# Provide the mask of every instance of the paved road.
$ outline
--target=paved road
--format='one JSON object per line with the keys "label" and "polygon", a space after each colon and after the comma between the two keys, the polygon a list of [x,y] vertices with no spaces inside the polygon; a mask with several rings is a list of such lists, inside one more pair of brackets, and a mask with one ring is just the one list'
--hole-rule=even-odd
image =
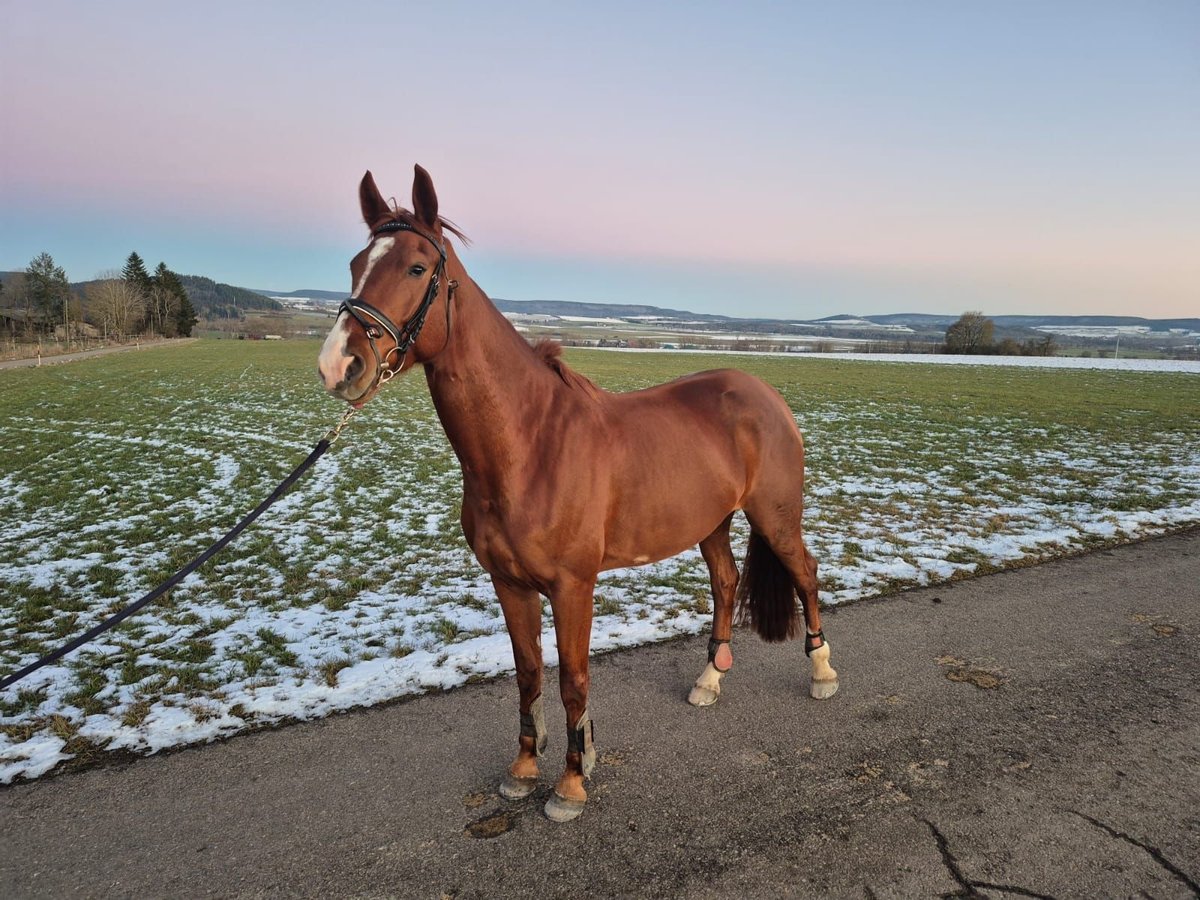
{"label": "paved road", "polygon": [[[492,792],[516,733],[515,689],[510,679],[231,740],[218,744],[0,790],[0,897],[38,896],[679,897],[1200,897],[1200,530],[1110,551],[851,606],[829,615],[826,626],[844,687],[826,704],[806,698],[801,649],[738,637],[736,667],[717,706],[696,711],[682,700],[705,655],[703,638],[603,656],[594,663],[593,708],[601,756],[588,809],[576,823],[556,827],[539,814],[548,786],[526,801],[508,805]],[[562,751],[561,712],[550,704],[554,757]]]}
{"label": "paved road", "polygon": [[53,365],[117,353],[166,345],[179,346],[197,341],[199,338],[174,338],[142,341],[137,344],[122,344],[91,350],[43,356],[0,361],[0,370]]}

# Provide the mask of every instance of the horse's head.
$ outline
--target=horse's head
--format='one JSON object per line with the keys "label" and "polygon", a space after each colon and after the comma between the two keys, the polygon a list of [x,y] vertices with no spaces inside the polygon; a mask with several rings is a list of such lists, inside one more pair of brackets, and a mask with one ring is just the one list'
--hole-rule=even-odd
{"label": "horse's head", "polygon": [[[442,347],[448,332],[434,324],[428,331],[424,328],[430,310],[439,298],[448,305],[453,285],[445,274],[446,250],[435,190],[429,174],[417,165],[412,190],[413,212],[393,208],[381,195],[369,170],[360,184],[360,199],[363,217],[370,230],[370,243],[351,261],[352,295],[343,304],[321,351],[318,363],[318,373],[327,391],[359,407],[367,402],[384,382]],[[432,339],[438,341],[431,351],[425,344]]]}

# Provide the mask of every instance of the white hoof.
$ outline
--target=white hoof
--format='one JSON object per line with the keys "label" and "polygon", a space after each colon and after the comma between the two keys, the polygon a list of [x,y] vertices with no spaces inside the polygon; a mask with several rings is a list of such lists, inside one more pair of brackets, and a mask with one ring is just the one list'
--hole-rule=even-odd
{"label": "white hoof", "polygon": [[721,672],[710,662],[697,680],[688,697],[689,704],[698,707],[711,706],[716,702],[721,690],[721,680],[725,673]]}
{"label": "white hoof", "polygon": [[810,686],[810,696],[815,699],[821,700],[825,700],[834,696],[839,689],[839,681],[835,678],[833,679],[821,680],[813,679]]}
{"label": "white hoof", "polygon": [[719,696],[719,689],[715,689],[700,685],[696,685],[691,689],[686,702],[695,707],[706,707],[715,704]]}

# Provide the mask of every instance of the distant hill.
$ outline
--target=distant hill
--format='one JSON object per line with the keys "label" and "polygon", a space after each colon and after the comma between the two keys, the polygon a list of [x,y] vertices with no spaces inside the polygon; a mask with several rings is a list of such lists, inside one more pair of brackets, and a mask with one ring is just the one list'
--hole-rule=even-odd
{"label": "distant hill", "polygon": [[[1000,327],[1018,328],[1081,327],[1144,327],[1154,331],[1164,331],[1174,329],[1200,330],[1200,318],[1153,319],[1131,316],[1111,316],[1089,315],[1072,316],[1054,315],[988,315],[985,310],[984,315]],[[866,320],[880,324],[896,324],[916,327],[943,326],[949,325],[958,319],[958,315],[899,313],[901,314],[871,315],[860,317]]]}
{"label": "distant hill", "polygon": [[349,292],[343,291],[339,292],[320,290],[296,290],[287,292],[259,289],[247,289],[252,292],[270,298],[280,298],[311,299],[336,304],[349,297]]}
{"label": "distant hill", "polygon": [[1152,319],[1129,316],[1002,316],[991,317],[999,325],[1035,328],[1045,328],[1057,326],[1076,327],[1145,327],[1155,331],[1164,331],[1170,329],[1185,329],[1193,331],[1200,331],[1200,318]]}
{"label": "distant hill", "polygon": [[[680,320],[721,322],[731,320],[728,316],[695,313],[646,305],[597,303],[566,301],[525,301],[490,298],[500,311],[529,315],[571,316],[598,318],[624,318],[655,317]],[[309,299],[336,305],[348,297],[350,293],[310,289],[295,290],[286,292],[258,289],[254,289],[256,293],[272,298]]]}
{"label": "distant hill", "polygon": [[180,279],[198,315],[213,318],[238,318],[247,311],[278,311],[284,308],[280,303],[253,291],[217,282],[204,276],[180,275]]}
{"label": "distant hill", "polygon": [[897,314],[873,315],[860,317],[866,320],[883,325],[900,325],[916,328],[945,327],[957,320],[960,315],[927,314],[915,313],[901,313]]}
{"label": "distant hill", "polygon": [[[958,314],[899,313],[872,315],[841,314],[815,319],[743,317],[701,313],[642,304],[621,304],[567,301],[526,301],[491,298],[501,312],[530,315],[641,319],[651,318],[709,324],[736,323],[752,332],[777,328],[783,332],[824,330],[845,332],[848,328],[868,332],[873,324],[883,332],[906,328],[924,336],[942,331],[959,318]],[[194,307],[200,315],[214,317],[235,316],[250,310],[279,311],[285,306],[273,298],[307,299],[335,307],[349,296],[348,292],[308,289],[286,291],[239,288],[200,276],[180,276]],[[1115,328],[1144,328],[1155,333],[1175,329],[1200,333],[1200,318],[1150,319],[1136,316],[990,315],[985,310],[984,315],[991,319],[999,330],[1018,332],[1032,329]],[[0,283],[20,273],[0,271]],[[80,294],[87,282],[71,284],[72,290]]]}
{"label": "distant hill", "polygon": [[[238,318],[247,311],[283,311],[283,305],[256,292],[217,282],[207,277],[190,275],[179,275],[180,279],[197,314],[201,316],[216,318]],[[70,282],[70,291],[79,296],[84,296],[87,286],[96,281]],[[13,277],[24,273],[6,271],[0,273],[0,283],[6,282]]]}
{"label": "distant hill", "polygon": [[646,305],[597,303],[564,301],[520,301],[491,298],[500,311],[532,315],[575,316],[597,318],[631,318],[654,317],[680,320],[722,322],[732,320],[728,316],[705,314]]}
{"label": "distant hill", "polygon": [[[248,311],[279,311],[283,309],[282,304],[245,289],[217,282],[207,277],[191,275],[178,275],[197,314],[202,317],[215,318],[239,318]],[[83,296],[87,287],[95,281],[71,282],[71,290],[78,295]]]}
{"label": "distant hill", "polygon": [[[192,305],[201,316],[221,316],[220,310],[227,311],[227,318],[235,310],[282,310],[282,303],[244,288],[236,288],[231,284],[223,284],[201,275],[180,275],[179,279],[187,293],[187,299],[192,301]],[[97,281],[71,281],[71,293],[83,296],[86,288]],[[10,280],[13,276],[24,275],[24,272],[0,272],[0,283]]]}
{"label": "distant hill", "polygon": [[[644,304],[624,304],[566,301],[526,301],[492,298],[492,302],[504,313],[567,317],[644,319],[653,318],[718,326],[732,322],[751,332],[777,329],[784,333],[844,332],[851,330],[869,333],[874,325],[881,334],[907,329],[927,337],[944,332],[945,328],[959,318],[959,314],[900,313],[873,315],[840,314],[816,319],[743,317],[701,313]],[[1150,319],[1132,316],[987,315],[999,330],[1017,333],[1037,328],[1122,327],[1143,327],[1155,332],[1179,329],[1200,333],[1200,318]],[[257,295],[264,299],[272,297],[315,300],[320,303],[335,306],[349,296],[348,292],[307,289],[288,291],[255,289],[244,293]]]}

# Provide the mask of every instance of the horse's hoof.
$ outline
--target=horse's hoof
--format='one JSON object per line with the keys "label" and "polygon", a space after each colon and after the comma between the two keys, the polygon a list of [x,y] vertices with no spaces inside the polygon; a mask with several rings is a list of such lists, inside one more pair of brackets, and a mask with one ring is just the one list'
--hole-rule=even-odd
{"label": "horse's hoof", "polygon": [[705,707],[710,706],[716,703],[719,696],[719,692],[711,688],[696,685],[691,689],[686,702],[696,707]]}
{"label": "horse's hoof", "polygon": [[586,804],[586,800],[574,800],[562,797],[555,791],[551,795],[544,808],[544,812],[548,819],[557,823],[563,823],[571,821],[578,817],[583,811]]}
{"label": "horse's hoof", "polygon": [[822,700],[828,699],[834,696],[838,690],[839,686],[838,678],[824,680],[812,679],[810,687],[810,696],[815,699]]}
{"label": "horse's hoof", "polygon": [[500,796],[507,800],[520,800],[530,795],[537,788],[537,776],[519,778],[507,772],[498,789]]}

